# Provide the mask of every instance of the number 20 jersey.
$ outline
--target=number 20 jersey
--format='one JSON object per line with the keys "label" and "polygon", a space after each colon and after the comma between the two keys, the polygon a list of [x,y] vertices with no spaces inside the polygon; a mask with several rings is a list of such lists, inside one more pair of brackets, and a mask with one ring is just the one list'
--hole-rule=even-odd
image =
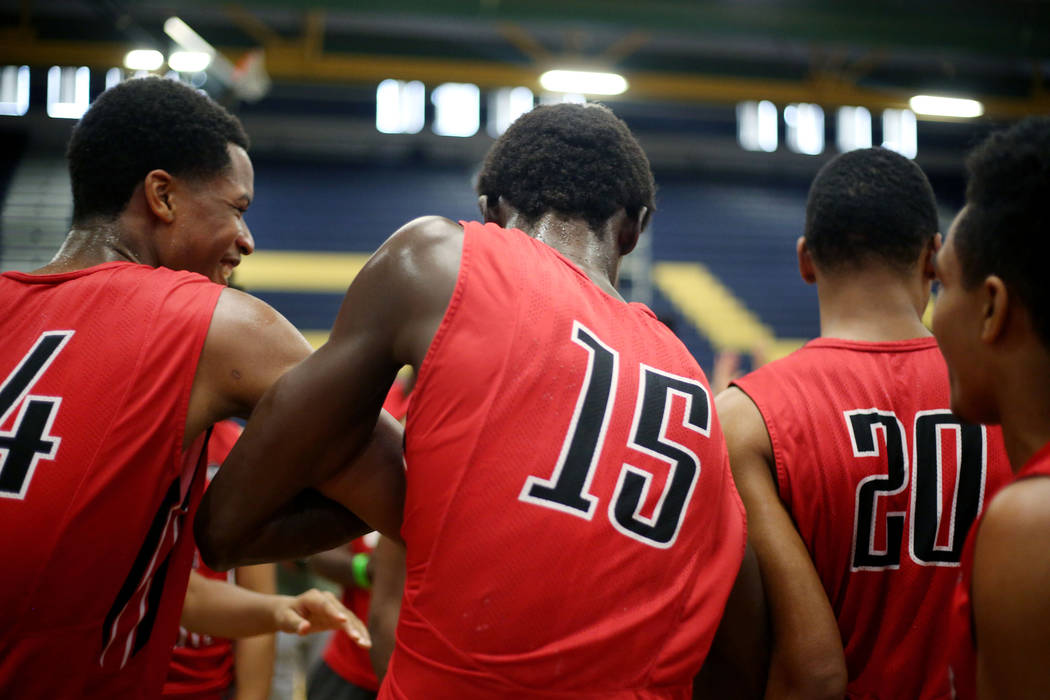
{"label": "number 20 jersey", "polygon": [[221,287],[193,274],[117,261],[69,273],[37,276],[11,272],[0,277],[0,505],[0,562],[0,698],[133,698],[158,696],[175,636],[192,557],[192,540],[185,535],[202,488],[201,441],[190,450],[183,451],[186,412],[197,363]]}
{"label": "number 20 jersey", "polygon": [[465,222],[462,260],[453,297],[421,368],[409,410],[406,431],[407,495],[402,533],[407,545],[407,576],[395,651],[380,697],[475,698],[531,698],[547,690],[560,697],[688,698],[693,677],[703,662],[741,562],[745,544],[744,512],[729,471],[726,450],[704,374],[677,338],[644,305],[623,303],[600,290],[583,272],[554,249],[516,230]]}
{"label": "number 20 jersey", "polygon": [[950,413],[947,369],[933,337],[892,342],[858,342],[827,338],[815,339],[791,355],[765,366],[734,382],[757,404],[771,439],[779,493],[811,555],[839,624],[848,668],[848,698],[948,698],[947,622],[965,536],[987,499],[1011,477],[999,428],[962,424]]}

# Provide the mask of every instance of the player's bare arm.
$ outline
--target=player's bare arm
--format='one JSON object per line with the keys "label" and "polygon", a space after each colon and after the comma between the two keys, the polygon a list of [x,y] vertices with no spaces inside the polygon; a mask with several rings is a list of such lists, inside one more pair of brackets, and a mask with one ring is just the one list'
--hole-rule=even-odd
{"label": "player's bare arm", "polygon": [[725,435],[735,482],[747,510],[749,537],[758,559],[771,616],[773,643],[766,698],[842,698],[846,689],[847,673],[841,639],[834,614],[806,547],[779,497],[773,474],[774,462],[772,448],[762,416],[753,402],[739,388],[731,387],[716,397],[716,406]]}
{"label": "player's bare arm", "polygon": [[760,571],[754,551],[748,542],[742,563],[705,662],[694,681],[693,700],[714,700],[731,697],[741,700],[758,700],[764,696],[770,657],[769,619]]}
{"label": "player's bare arm", "polygon": [[974,624],[977,643],[977,679],[978,697],[982,700],[1044,697],[1050,684],[1050,595],[1050,560],[1046,555],[1046,533],[1050,531],[1050,510],[1045,506],[1050,500],[1050,478],[1031,478],[1019,481],[1001,491],[992,502],[980,525],[975,553],[972,589]]}
{"label": "player's bare arm", "polygon": [[[288,552],[266,551],[254,545],[259,526],[286,507],[303,489],[331,481],[329,493],[376,530],[398,540],[404,492],[404,475],[400,459],[394,464],[368,458],[389,455],[394,444],[400,449],[400,427],[389,415],[380,419],[381,405],[401,365],[419,367],[453,294],[462,252],[462,228],[447,219],[430,217],[414,220],[398,231],[376,252],[349,288],[327,344],[277,381],[261,400],[244,432],[205,495],[197,521],[198,545],[208,565],[228,566],[286,556]],[[321,542],[307,554],[333,547],[343,540]]]}
{"label": "player's bare arm", "polygon": [[406,573],[406,554],[404,546],[387,538],[381,537],[372,555],[373,571],[373,585],[368,617],[368,626],[373,642],[370,652],[371,662],[378,679],[382,683],[395,647],[395,631],[398,621]]}
{"label": "player's bare arm", "polygon": [[[234,700],[267,700],[270,693],[276,649],[276,638],[274,634],[265,634],[234,640],[234,681],[235,695]],[[236,585],[261,594],[273,595],[277,594],[276,585],[276,568],[274,564],[261,565],[238,568],[235,572]]]}

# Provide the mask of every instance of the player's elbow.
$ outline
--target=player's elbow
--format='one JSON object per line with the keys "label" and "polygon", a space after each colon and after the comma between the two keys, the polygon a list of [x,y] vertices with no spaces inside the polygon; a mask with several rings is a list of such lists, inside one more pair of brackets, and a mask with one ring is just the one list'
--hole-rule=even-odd
{"label": "player's elbow", "polygon": [[777,674],[774,669],[769,685],[771,690],[778,688],[783,692],[773,692],[771,696],[812,700],[841,700],[845,696],[848,679],[847,670],[839,659],[810,658],[806,663],[797,665],[787,673],[780,674],[782,678],[776,679]]}
{"label": "player's elbow", "polygon": [[202,560],[208,567],[217,572],[227,571],[240,563],[235,559],[236,544],[229,537],[225,537],[222,528],[216,527],[211,523],[203,506],[194,521],[194,536],[196,545]]}

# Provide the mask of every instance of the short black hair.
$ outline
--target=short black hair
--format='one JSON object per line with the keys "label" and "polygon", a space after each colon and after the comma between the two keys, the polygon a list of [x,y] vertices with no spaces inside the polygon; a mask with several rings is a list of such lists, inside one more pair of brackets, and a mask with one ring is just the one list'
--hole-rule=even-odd
{"label": "short black hair", "polygon": [[218,175],[231,165],[226,145],[230,143],[248,149],[248,138],[240,122],[220,105],[190,86],[165,78],[148,77],[126,81],[107,90],[98,97],[74,128],[67,151],[74,205],[73,222],[82,222],[92,217],[116,218],[126,206],[135,188],[152,169],[163,169],[176,176],[200,179]]}
{"label": "short black hair", "polygon": [[1050,116],[1029,117],[1008,129],[993,133],[968,156],[967,163],[969,178],[966,195],[967,208],[955,227],[955,249],[960,262],[964,287],[973,288],[991,274],[1000,277],[1009,290],[1018,296],[1032,318],[1036,332],[1046,347],[1050,348],[1050,286],[1046,280],[1046,262],[1050,249],[1046,210],[1050,200]]}
{"label": "short black hair", "polygon": [[592,229],[599,230],[618,209],[623,208],[630,217],[638,218],[642,206],[654,211],[655,186],[648,158],[625,123],[601,104],[562,104],[538,107],[518,118],[494,144],[487,155],[478,178],[476,191],[493,202],[501,196],[532,222],[549,212],[584,219]]}
{"label": "short black hair", "polygon": [[837,272],[856,270],[871,264],[882,264],[903,274],[913,268],[923,248],[939,230],[934,192],[922,169],[911,160],[889,149],[876,147],[851,151],[839,155],[824,165],[815,177],[808,195],[804,238],[815,264],[824,271]]}

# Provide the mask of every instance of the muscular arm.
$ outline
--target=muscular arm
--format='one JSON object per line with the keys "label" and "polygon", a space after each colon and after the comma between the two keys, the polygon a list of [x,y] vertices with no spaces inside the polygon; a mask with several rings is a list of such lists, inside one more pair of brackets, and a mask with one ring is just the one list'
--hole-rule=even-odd
{"label": "muscular arm", "polygon": [[771,615],[773,641],[766,698],[843,698],[848,675],[839,630],[830,604],[806,547],[781,501],[772,472],[774,460],[768,433],[761,415],[754,403],[739,388],[731,387],[716,397],[716,405],[726,438],[735,481],[748,513],[749,539],[755,551]]}
{"label": "muscular arm", "polygon": [[[274,634],[264,634],[236,640],[234,646],[235,700],[266,700],[269,696],[276,649]],[[237,568],[235,574],[237,586],[259,593],[271,595],[276,595],[276,570],[273,564]]]}
{"label": "muscular arm", "polygon": [[1047,551],[1047,534],[1050,530],[1050,478],[1032,478],[1019,481],[1000,492],[992,502],[980,525],[975,553],[972,589],[973,610],[977,651],[977,674],[978,696],[982,700],[1045,697],[1050,684],[1050,606],[1050,556]]}
{"label": "muscular arm", "polygon": [[[373,256],[349,288],[327,344],[278,380],[259,403],[243,434],[206,494],[197,519],[198,543],[206,562],[222,567],[242,563],[259,527],[306,487],[318,485],[339,475],[341,482],[355,485],[335,494],[348,509],[385,535],[399,539],[405,475],[400,463],[368,460],[367,445],[379,443],[373,455],[390,455],[383,445],[401,445],[395,421],[378,420],[383,400],[401,365],[419,366],[447,308],[456,280],[462,248],[462,229],[451,221],[431,217],[413,221],[394,234]],[[337,543],[329,542],[313,551],[330,548]]]}
{"label": "muscular arm", "polygon": [[383,536],[379,542],[373,554],[373,586],[368,618],[368,627],[374,641],[370,653],[373,668],[381,683],[386,672],[395,644],[395,632],[398,620],[405,580],[405,550],[403,546]]}

